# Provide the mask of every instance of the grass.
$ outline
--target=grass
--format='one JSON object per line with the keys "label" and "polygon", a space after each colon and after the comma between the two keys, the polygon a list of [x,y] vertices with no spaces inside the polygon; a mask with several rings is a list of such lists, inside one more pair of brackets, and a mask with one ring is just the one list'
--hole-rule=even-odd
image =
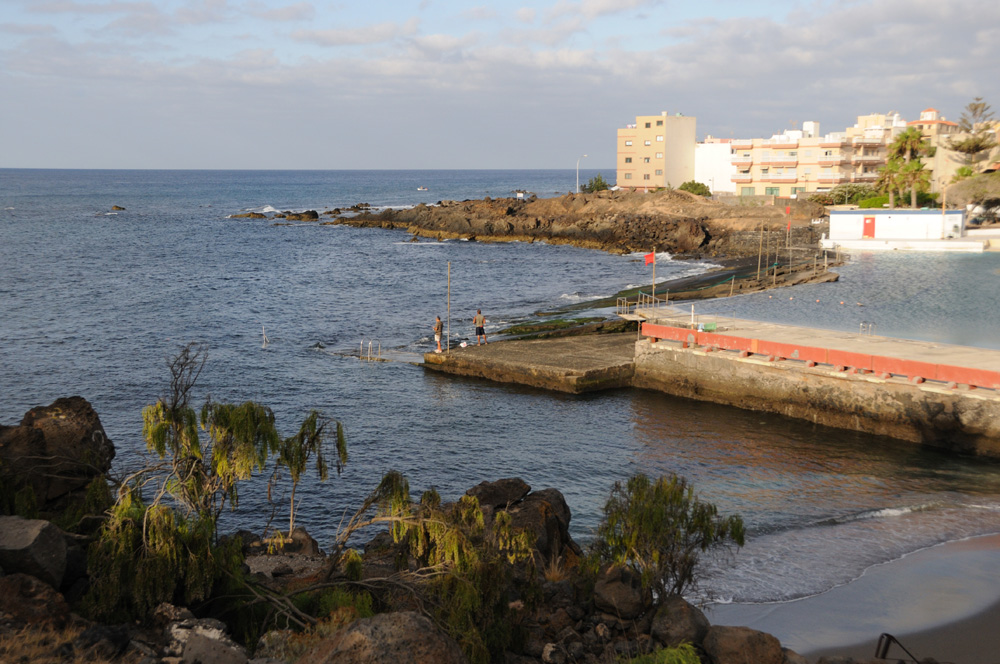
{"label": "grass", "polygon": [[619,658],[619,664],[700,664],[700,660],[696,651],[691,644],[685,643],[677,647],[661,649],[648,654],[642,655],[632,658]]}
{"label": "grass", "polygon": [[601,317],[583,317],[585,318],[561,319],[557,319],[536,323],[526,323],[512,326],[500,331],[499,334],[512,335],[538,334],[537,333],[564,329],[584,325],[590,323],[599,322],[605,319]]}
{"label": "grass", "polygon": [[96,656],[93,652],[82,650],[73,645],[84,629],[74,626],[60,629],[49,626],[28,626],[17,630],[0,633],[0,662],[30,662],[34,664],[102,664],[139,662],[138,654],[129,654],[114,660]]}

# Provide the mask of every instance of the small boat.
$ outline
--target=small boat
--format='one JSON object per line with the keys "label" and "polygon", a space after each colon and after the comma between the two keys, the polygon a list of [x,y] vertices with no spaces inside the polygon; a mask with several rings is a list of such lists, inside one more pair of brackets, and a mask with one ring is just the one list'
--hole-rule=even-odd
{"label": "small boat", "polygon": [[417,188],[418,191],[428,191],[428,188],[423,186]]}

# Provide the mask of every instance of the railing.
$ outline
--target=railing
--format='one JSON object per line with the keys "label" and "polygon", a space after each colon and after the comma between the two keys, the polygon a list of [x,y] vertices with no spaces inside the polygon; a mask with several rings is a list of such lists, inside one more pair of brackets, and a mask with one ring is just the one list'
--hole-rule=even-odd
{"label": "railing", "polygon": [[859,162],[877,162],[886,161],[886,156],[882,155],[852,155],[852,161],[856,163]]}
{"label": "railing", "polygon": [[869,173],[857,173],[852,175],[852,181],[857,182],[861,182],[874,181],[878,179],[878,173],[871,172]]}
{"label": "railing", "polygon": [[661,298],[655,296],[651,293],[647,293],[640,291],[637,298],[636,309],[651,309],[664,308],[669,306],[669,291],[666,292],[665,296]]}
{"label": "railing", "polygon": [[751,165],[753,162],[753,157],[735,156],[731,158],[731,163],[735,165]]}
{"label": "railing", "polygon": [[863,321],[860,323],[859,334],[864,335],[871,336],[875,334],[876,324],[874,321]]}
{"label": "railing", "polygon": [[893,636],[887,633],[882,633],[879,637],[877,642],[875,656],[876,659],[889,659],[889,649],[894,644],[898,646],[911,659],[907,660],[900,659],[895,656],[891,658],[900,662],[908,661],[911,662],[918,662],[917,658],[909,651]]}
{"label": "railing", "polygon": [[884,144],[885,140],[881,137],[877,138],[865,137],[855,137],[852,141],[854,145],[880,145]]}
{"label": "railing", "polygon": [[797,158],[787,157],[783,158],[777,157],[762,159],[760,163],[764,166],[787,167],[792,167],[797,166],[798,162]]}
{"label": "railing", "polygon": [[842,156],[821,157],[818,161],[819,165],[824,166],[833,166],[848,162],[850,158],[846,155],[840,155]]}
{"label": "railing", "polygon": [[836,182],[844,179],[846,175],[837,173],[839,174],[822,174],[818,175],[818,182]]}
{"label": "railing", "polygon": [[621,316],[628,316],[632,314],[637,303],[629,301],[627,297],[618,297],[616,305],[616,315]]}
{"label": "railing", "polygon": [[[363,338],[360,343],[359,354],[359,359],[363,361],[382,361],[381,350],[381,344],[379,340],[368,340],[367,349],[367,355],[365,352],[365,341]],[[375,352],[373,355],[373,347],[376,343]]]}
{"label": "railing", "polygon": [[737,174],[730,177],[731,181],[735,183],[748,183],[753,181],[752,175],[748,174]]}

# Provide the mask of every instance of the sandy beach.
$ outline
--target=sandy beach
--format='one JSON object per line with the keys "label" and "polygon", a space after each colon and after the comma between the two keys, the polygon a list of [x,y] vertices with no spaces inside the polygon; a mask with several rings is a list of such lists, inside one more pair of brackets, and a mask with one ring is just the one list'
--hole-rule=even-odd
{"label": "sandy beach", "polygon": [[[932,657],[938,661],[959,664],[992,664],[1000,662],[1000,578],[996,571],[1000,566],[1000,534],[953,542],[918,551],[897,560],[871,568],[855,581],[812,597],[782,603],[713,605],[706,613],[713,624],[746,626],[773,634],[786,646],[814,661],[823,655],[872,658],[880,633],[892,634],[918,659]],[[904,657],[905,653],[894,647],[890,652],[891,657]]]}

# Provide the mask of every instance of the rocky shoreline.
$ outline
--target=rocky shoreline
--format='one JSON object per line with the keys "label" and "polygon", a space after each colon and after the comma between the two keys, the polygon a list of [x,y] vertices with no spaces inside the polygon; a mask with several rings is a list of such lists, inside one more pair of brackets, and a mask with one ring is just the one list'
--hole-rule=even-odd
{"label": "rocky shoreline", "polygon": [[[44,637],[32,661],[126,661],[147,664],[222,663],[433,662],[461,664],[468,661],[461,645],[432,619],[433,611],[407,595],[399,596],[399,560],[410,555],[384,530],[363,546],[361,576],[340,569],[301,528],[278,551],[250,534],[241,533],[248,582],[258,595],[301,599],[335,585],[376,592],[381,609],[364,618],[350,611],[320,623],[326,630],[271,629],[255,643],[237,643],[209,602],[182,606],[162,603],[144,623],[99,624],[79,615],[90,580],[86,551],[102,519],[101,513],[69,512],[80,506],[80,490],[96,481],[105,484],[114,449],[88,402],[75,396],[29,412],[18,426],[0,426],[0,478],[8,491],[16,484],[44,489],[34,517],[0,516],[0,639],[0,654],[38,633]],[[591,578],[579,571],[584,551],[569,535],[570,509],[557,489],[534,490],[520,479],[511,478],[478,484],[453,503],[441,504],[442,514],[474,506],[487,532],[499,525],[527,533],[533,543],[528,567],[518,567],[505,591],[504,624],[517,635],[503,652],[490,652],[489,660],[509,664],[611,663],[686,643],[704,664],[801,664],[808,660],[785,648],[772,636],[745,627],[711,626],[702,611],[677,595],[655,600],[632,569],[611,564]],[[57,462],[57,466],[24,462],[33,458]],[[20,459],[17,481],[7,471]],[[820,662],[847,661],[827,657]]]}

